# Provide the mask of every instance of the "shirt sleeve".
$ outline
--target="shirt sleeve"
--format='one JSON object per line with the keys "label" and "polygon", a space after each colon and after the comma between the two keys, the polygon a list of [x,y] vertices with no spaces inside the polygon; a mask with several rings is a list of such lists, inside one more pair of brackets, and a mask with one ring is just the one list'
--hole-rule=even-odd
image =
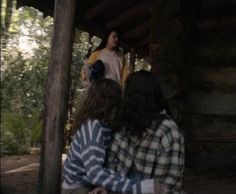
{"label": "shirt sleeve", "polygon": [[160,182],[167,186],[167,189],[171,192],[176,192],[177,189],[181,190],[183,172],[184,168],[184,139],[182,135],[178,130],[177,128],[175,129],[170,129],[168,130],[173,132],[171,132],[166,133],[166,135],[162,138],[163,152],[159,155],[157,157],[157,164],[158,164],[155,169],[155,175],[159,175],[159,172],[163,172],[163,169],[166,169],[164,174],[166,175],[162,178]]}
{"label": "shirt sleeve", "polygon": [[[109,169],[103,167],[106,155],[106,151],[104,145],[104,140],[103,136],[106,131],[106,129],[98,125],[94,126],[90,125],[92,126],[87,129],[81,128],[81,132],[83,136],[84,140],[81,148],[81,152],[83,164],[85,168],[86,174],[88,178],[91,183],[97,186],[102,186],[107,189],[113,192],[128,194],[154,193],[154,184],[153,179],[149,179],[145,180],[147,184],[142,184],[145,182],[136,182],[130,179],[127,179],[124,175],[115,172]],[[146,185],[150,185],[147,189]]]}
{"label": "shirt sleeve", "polygon": [[98,51],[92,52],[92,53],[88,59],[87,58],[86,64],[90,64],[90,65],[95,63],[98,59],[98,57],[100,53],[99,49]]}

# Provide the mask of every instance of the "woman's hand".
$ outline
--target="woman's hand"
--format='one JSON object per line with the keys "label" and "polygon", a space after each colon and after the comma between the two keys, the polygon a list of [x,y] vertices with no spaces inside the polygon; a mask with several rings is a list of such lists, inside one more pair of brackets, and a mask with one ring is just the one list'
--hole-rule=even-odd
{"label": "woman's hand", "polygon": [[89,192],[88,194],[108,194],[107,190],[101,187],[96,187],[96,188]]}
{"label": "woman's hand", "polygon": [[166,191],[168,191],[167,187],[163,184],[161,184],[157,181],[153,181],[155,182],[154,189],[155,194],[167,194],[168,192]]}

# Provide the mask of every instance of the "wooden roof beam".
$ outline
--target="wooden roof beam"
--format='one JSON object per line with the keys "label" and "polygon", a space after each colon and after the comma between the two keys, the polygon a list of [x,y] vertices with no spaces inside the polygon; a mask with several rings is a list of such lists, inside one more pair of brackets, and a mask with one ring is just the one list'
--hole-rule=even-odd
{"label": "wooden roof beam", "polygon": [[129,31],[124,34],[124,38],[129,39],[136,38],[140,36],[149,30],[150,25],[150,21],[149,20],[145,20],[145,21],[138,25],[133,29]]}
{"label": "wooden roof beam", "polygon": [[[148,33],[148,36],[146,35],[143,36],[138,38],[139,39],[135,39],[129,42],[129,46],[132,47],[133,47],[137,50],[143,49],[144,47],[148,47],[148,46],[150,42],[150,37]],[[144,51],[142,52],[149,52],[146,50]]]}
{"label": "wooden roof beam", "polygon": [[137,44],[138,45],[142,45],[140,46],[144,45],[148,45],[150,42],[150,38],[148,35],[147,37],[140,40]]}
{"label": "wooden roof beam", "polygon": [[17,9],[23,6],[27,6],[34,7],[34,8],[39,10],[39,11],[43,12],[43,16],[45,17],[49,16],[48,15],[53,17],[53,15],[54,3],[51,1],[45,1],[42,3],[40,3],[36,0],[17,0],[17,4],[16,7]]}
{"label": "wooden roof beam", "polygon": [[106,24],[106,28],[110,29],[118,26],[124,22],[128,20],[127,19],[131,18],[133,16],[138,14],[143,11],[144,12],[150,11],[148,10],[150,9],[145,10],[145,6],[146,8],[148,4],[147,1],[141,1],[140,3],[125,11],[120,15],[116,17],[110,21]]}
{"label": "wooden roof beam", "polygon": [[90,20],[98,15],[99,15],[100,12],[105,9],[112,5],[116,2],[118,1],[116,0],[102,0],[99,4],[99,1],[95,6],[88,10],[84,17],[86,20]]}

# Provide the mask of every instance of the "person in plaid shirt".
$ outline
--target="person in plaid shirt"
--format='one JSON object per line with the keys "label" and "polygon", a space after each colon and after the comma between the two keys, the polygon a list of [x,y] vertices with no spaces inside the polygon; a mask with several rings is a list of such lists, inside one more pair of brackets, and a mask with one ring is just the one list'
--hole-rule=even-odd
{"label": "person in plaid shirt", "polygon": [[160,183],[166,186],[168,189],[167,193],[175,194],[179,194],[183,193],[182,186],[182,179],[184,168],[184,138],[182,133],[168,112],[168,107],[161,94],[160,86],[158,78],[154,73],[143,71],[138,71],[127,78],[125,89],[123,103],[118,118],[118,126],[121,130],[116,133],[108,156],[107,165],[110,168],[125,175],[130,178],[138,178],[140,179],[153,178]]}

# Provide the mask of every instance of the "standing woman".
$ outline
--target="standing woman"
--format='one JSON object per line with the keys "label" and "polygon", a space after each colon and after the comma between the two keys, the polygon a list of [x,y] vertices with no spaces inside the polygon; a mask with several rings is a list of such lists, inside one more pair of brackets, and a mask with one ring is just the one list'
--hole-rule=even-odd
{"label": "standing woman", "polygon": [[[122,86],[127,75],[126,74],[126,67],[124,58],[123,54],[120,50],[119,48],[120,44],[119,35],[117,31],[115,30],[111,30],[107,32],[106,33],[101,43],[98,47],[90,56],[86,62],[86,64],[93,65],[97,60],[101,60],[104,64],[105,70],[103,79],[104,78],[106,78],[114,80]],[[83,80],[83,76],[82,74],[82,78]],[[82,73],[83,75],[83,70]]]}

